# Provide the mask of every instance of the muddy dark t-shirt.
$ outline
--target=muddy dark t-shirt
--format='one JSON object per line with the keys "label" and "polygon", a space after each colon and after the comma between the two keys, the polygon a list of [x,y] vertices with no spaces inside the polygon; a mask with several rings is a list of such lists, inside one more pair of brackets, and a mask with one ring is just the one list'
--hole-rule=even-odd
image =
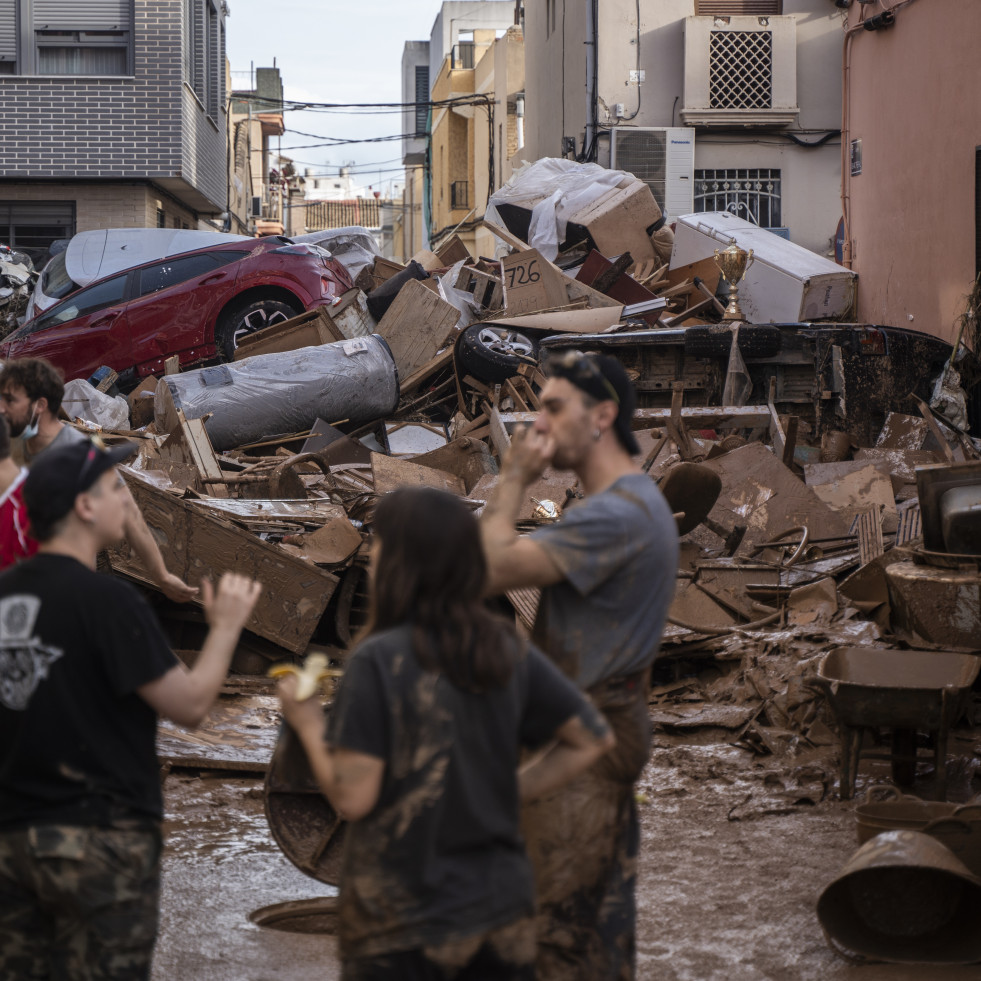
{"label": "muddy dark t-shirt", "polygon": [[130,584],[94,571],[68,556],[40,554],[0,575],[0,829],[47,822],[106,827],[118,820],[160,820],[162,813],[159,769],[155,748],[157,714],[136,693],[137,688],[162,676],[177,663],[148,604]]}
{"label": "muddy dark t-shirt", "polygon": [[413,653],[409,628],[399,628],[369,637],[351,656],[329,718],[327,736],[330,745],[382,758],[386,763],[379,801],[371,813],[348,827],[341,884],[339,937],[342,957],[351,958],[415,949],[467,937],[533,912],[533,876],[519,830],[519,802],[516,778],[520,747],[536,747],[547,741],[561,724],[578,714],[591,723],[597,712],[548,660],[535,649],[520,657],[508,686],[479,695],[458,689],[441,674],[423,669]]}

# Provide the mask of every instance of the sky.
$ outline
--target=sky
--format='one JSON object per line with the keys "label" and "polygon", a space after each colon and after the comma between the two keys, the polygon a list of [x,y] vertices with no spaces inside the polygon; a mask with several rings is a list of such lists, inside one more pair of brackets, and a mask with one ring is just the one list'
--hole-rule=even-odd
{"label": "sky", "polygon": [[[233,88],[250,88],[250,67],[278,67],[284,84],[284,96],[287,100],[344,103],[401,102],[401,55],[406,40],[427,40],[442,0],[228,0],[230,12],[226,24],[227,55],[231,64]],[[312,147],[320,137],[354,139],[395,135],[401,132],[401,117],[397,109],[382,113],[368,110],[324,111],[287,111],[281,151],[294,159],[301,174],[309,166],[318,174],[336,174],[340,165],[351,164],[358,181],[384,193],[390,181],[402,179],[401,146],[399,142],[355,143],[340,147]]]}

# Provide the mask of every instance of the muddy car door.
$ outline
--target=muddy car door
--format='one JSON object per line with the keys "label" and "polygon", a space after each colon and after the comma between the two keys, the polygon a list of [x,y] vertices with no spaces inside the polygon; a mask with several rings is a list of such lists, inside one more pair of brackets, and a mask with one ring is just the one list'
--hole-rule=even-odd
{"label": "muddy car door", "polygon": [[169,258],[136,269],[135,297],[127,309],[126,318],[134,354],[132,364],[141,376],[161,371],[166,358],[177,353],[182,364],[189,364],[214,355],[214,345],[205,346],[208,329],[233,288],[238,268],[236,261],[248,253],[244,250],[203,252]]}
{"label": "muddy car door", "polygon": [[123,273],[73,293],[40,316],[29,322],[9,337],[3,348],[3,357],[43,357],[62,369],[66,378],[86,378],[102,365],[108,365],[119,372],[131,364],[129,338],[124,318],[127,302],[129,273]]}

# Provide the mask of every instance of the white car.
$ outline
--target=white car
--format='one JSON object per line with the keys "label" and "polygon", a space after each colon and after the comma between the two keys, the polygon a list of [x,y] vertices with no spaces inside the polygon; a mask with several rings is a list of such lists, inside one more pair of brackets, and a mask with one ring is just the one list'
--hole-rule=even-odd
{"label": "white car", "polygon": [[25,322],[32,319],[74,291],[109,275],[153,260],[225,242],[249,240],[247,236],[195,230],[147,228],[94,229],[79,233],[70,240],[67,249],[55,255],[45,266],[39,277],[25,312]]}

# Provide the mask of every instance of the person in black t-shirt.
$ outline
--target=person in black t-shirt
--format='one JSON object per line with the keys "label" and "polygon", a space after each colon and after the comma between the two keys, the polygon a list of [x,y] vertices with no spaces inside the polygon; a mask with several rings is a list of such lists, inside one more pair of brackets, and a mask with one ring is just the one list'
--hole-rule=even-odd
{"label": "person in black t-shirt", "polygon": [[[382,499],[373,517],[372,617],[364,639],[351,655],[324,734],[323,712],[315,699],[297,703],[294,676],[279,684],[284,715],[301,740],[320,788],[341,817],[349,820],[340,890],[339,939],[345,981],[425,979],[532,979],[535,953],[533,876],[519,831],[519,802],[547,793],[587,767],[614,744],[602,715],[538,650],[521,642],[506,622],[493,616],[482,604],[486,572],[476,519],[459,499],[432,489],[400,489]],[[521,747],[547,747],[518,772]]]}
{"label": "person in black t-shirt", "polygon": [[148,978],[157,925],[162,804],[155,738],[158,714],[190,728],[202,721],[222,684],[241,629],[258,597],[260,586],[241,576],[226,575],[215,590],[205,582],[202,595],[210,632],[195,667],[188,672],[171,651],[149,606],[129,583],[95,572],[97,551],[122,540],[130,498],[115,464],[135,451],[133,444],[108,450],[88,441],[49,451],[36,462],[25,483],[24,496],[33,535],[41,542],[39,554],[0,575],[0,977],[135,981]]}

